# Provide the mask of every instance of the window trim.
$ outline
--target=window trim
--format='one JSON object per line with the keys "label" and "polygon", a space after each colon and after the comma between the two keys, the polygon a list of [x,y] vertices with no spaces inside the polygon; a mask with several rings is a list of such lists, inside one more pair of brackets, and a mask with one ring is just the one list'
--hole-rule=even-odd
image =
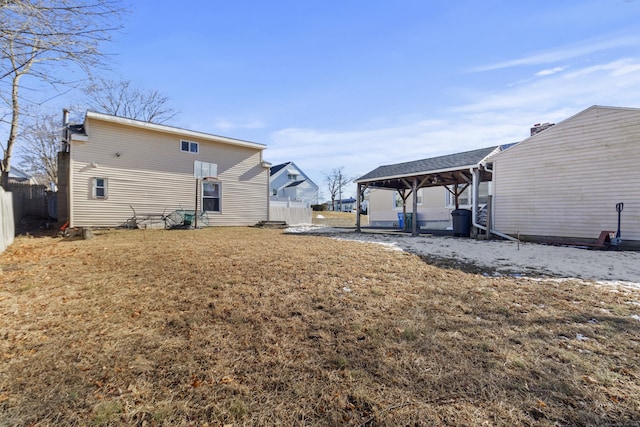
{"label": "window trim", "polygon": [[[195,154],[199,154],[199,143],[197,142],[186,140],[180,140],[180,152],[187,153]],[[188,148],[186,151],[183,147],[184,142],[188,144]],[[195,151],[192,150],[193,147],[195,147]]]}
{"label": "window trim", "polygon": [[[392,199],[391,201],[393,210],[403,210],[402,199],[398,191],[393,191]],[[424,196],[422,190],[424,189],[420,188],[418,190],[418,206],[423,206],[423,200]],[[412,196],[410,195],[407,200],[411,203],[406,207],[411,207],[413,202]],[[399,206],[396,202],[400,202]]]}
{"label": "window trim", "polygon": [[[101,177],[93,177],[91,181],[92,195],[92,199],[101,200],[106,200],[108,197],[108,179]],[[99,188],[103,190],[104,194],[103,196],[98,196],[98,190]],[[103,180],[103,186],[98,186],[98,180]]]}
{"label": "window trim", "polygon": [[222,213],[222,186],[220,182],[214,181],[210,183],[218,186],[218,197],[217,195],[218,203],[218,211],[205,211],[204,207],[205,205],[205,199],[216,199],[216,197],[211,197],[209,196],[205,197],[204,193],[204,189],[205,183],[207,183],[210,181],[202,181],[201,188],[201,202],[202,210],[208,213]]}
{"label": "window trim", "polygon": [[[484,181],[479,183],[478,192],[478,205],[485,205],[487,202],[488,195],[492,194],[492,181]],[[455,198],[451,192],[448,189],[444,188],[445,196],[445,207],[448,209],[455,209]],[[465,194],[468,199],[468,204],[460,203],[459,208],[467,209],[472,207],[472,198],[471,189],[472,185],[469,185],[462,194]],[[485,192],[483,183],[486,183],[486,194],[482,194]],[[466,184],[457,184],[460,186],[464,186]],[[447,186],[450,188],[453,186]]]}

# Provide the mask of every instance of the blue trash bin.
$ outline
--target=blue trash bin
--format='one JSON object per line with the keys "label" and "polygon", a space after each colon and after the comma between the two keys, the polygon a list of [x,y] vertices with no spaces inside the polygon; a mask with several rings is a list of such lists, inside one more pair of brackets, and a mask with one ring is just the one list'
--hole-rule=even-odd
{"label": "blue trash bin", "polygon": [[402,212],[401,212],[397,213],[399,227],[402,231],[404,228],[404,216]]}

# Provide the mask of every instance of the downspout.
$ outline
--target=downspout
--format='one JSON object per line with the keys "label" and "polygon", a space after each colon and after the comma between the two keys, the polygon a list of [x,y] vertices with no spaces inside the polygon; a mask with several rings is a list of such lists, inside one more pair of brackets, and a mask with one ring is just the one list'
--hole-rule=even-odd
{"label": "downspout", "polygon": [[[67,222],[70,227],[74,227],[74,206],[73,199],[74,183],[73,181],[74,175],[72,171],[74,167],[73,162],[73,149],[71,132],[70,131],[69,110],[65,108],[63,111],[63,117],[62,121],[63,129],[63,138],[65,145],[65,150],[67,153],[67,191]],[[86,123],[86,116],[85,121]]]}
{"label": "downspout", "polygon": [[[478,193],[479,183],[478,181],[479,165],[478,168],[470,167],[470,172],[472,176],[472,224],[473,226],[482,230],[487,231],[487,227],[480,225],[477,221],[478,199]],[[497,231],[492,228],[489,232],[505,239],[513,241],[518,241],[517,239],[503,233]]]}
{"label": "downspout", "polygon": [[360,224],[361,218],[360,219],[361,205],[361,187],[362,189],[361,183],[357,183],[357,192],[356,213],[356,232],[359,233],[361,232],[361,228]]}

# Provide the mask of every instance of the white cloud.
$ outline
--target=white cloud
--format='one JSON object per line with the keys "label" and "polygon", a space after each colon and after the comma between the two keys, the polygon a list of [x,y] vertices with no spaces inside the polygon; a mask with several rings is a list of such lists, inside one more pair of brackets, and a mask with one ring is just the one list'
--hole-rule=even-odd
{"label": "white cloud", "polygon": [[563,71],[567,68],[565,67],[555,67],[551,69],[541,70],[534,75],[539,76],[547,76],[555,74]]}
{"label": "white cloud", "polygon": [[379,166],[519,141],[529,136],[529,129],[534,123],[562,121],[592,105],[603,105],[637,107],[640,102],[636,96],[640,89],[640,62],[635,59],[623,59],[562,73],[558,72],[548,73],[544,77],[490,92],[471,91],[457,93],[468,101],[446,110],[441,110],[436,117],[413,117],[411,121],[404,117],[384,126],[374,122],[362,126],[357,130],[340,131],[319,129],[288,128],[272,133],[265,155],[266,160],[276,163],[293,160],[315,181],[321,184],[323,173],[342,165],[348,175],[360,176]]}
{"label": "white cloud", "polygon": [[[636,93],[640,88],[640,61],[633,59],[624,59],[602,64],[595,65],[560,74],[549,75],[544,79],[527,82],[504,91],[496,91],[489,93],[479,93],[475,92],[468,95],[468,99],[478,99],[454,109],[460,113],[515,110],[520,111],[530,111],[534,109],[540,111],[574,107],[576,112],[593,104],[606,105],[633,106],[638,104]],[[619,79],[623,74],[626,79]]]}
{"label": "white cloud", "polygon": [[607,40],[586,40],[580,43],[563,46],[543,52],[535,53],[524,57],[478,67],[473,70],[477,72],[490,71],[520,66],[535,65],[545,64],[567,60],[583,56],[597,52],[621,47],[636,46],[640,43],[640,38],[636,37],[620,37]]}
{"label": "white cloud", "polygon": [[263,121],[254,119],[248,120],[237,120],[237,121],[226,118],[215,118],[211,124],[214,129],[218,129],[222,131],[227,131],[241,129],[261,129],[266,127],[266,125]]}
{"label": "white cloud", "polygon": [[452,120],[426,120],[394,127],[339,132],[314,129],[284,129],[272,134],[265,155],[267,160],[277,163],[293,160],[316,182],[322,181],[323,173],[337,167],[344,167],[346,175],[358,177],[381,165],[409,161],[516,141],[524,138],[527,134],[528,128],[507,122],[498,124],[494,121],[486,124],[485,117],[479,115],[462,117]]}

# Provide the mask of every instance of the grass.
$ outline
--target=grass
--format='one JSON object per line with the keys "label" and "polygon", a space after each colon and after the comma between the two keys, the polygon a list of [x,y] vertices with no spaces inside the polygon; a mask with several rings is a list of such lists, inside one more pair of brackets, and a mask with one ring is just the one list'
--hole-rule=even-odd
{"label": "grass", "polygon": [[504,278],[495,279],[431,266],[416,256],[373,245],[249,228],[215,228],[196,231],[99,231],[91,241],[20,237],[0,258],[0,426],[94,425],[171,426],[273,425],[386,426],[409,425],[636,425],[640,419],[640,324],[631,316],[638,313],[639,292],[576,282],[543,282]]}
{"label": "grass", "polygon": [[[313,224],[337,227],[355,227],[356,223],[356,213],[354,212],[319,211],[312,211],[312,222]],[[361,226],[368,226],[368,215],[360,215]]]}

